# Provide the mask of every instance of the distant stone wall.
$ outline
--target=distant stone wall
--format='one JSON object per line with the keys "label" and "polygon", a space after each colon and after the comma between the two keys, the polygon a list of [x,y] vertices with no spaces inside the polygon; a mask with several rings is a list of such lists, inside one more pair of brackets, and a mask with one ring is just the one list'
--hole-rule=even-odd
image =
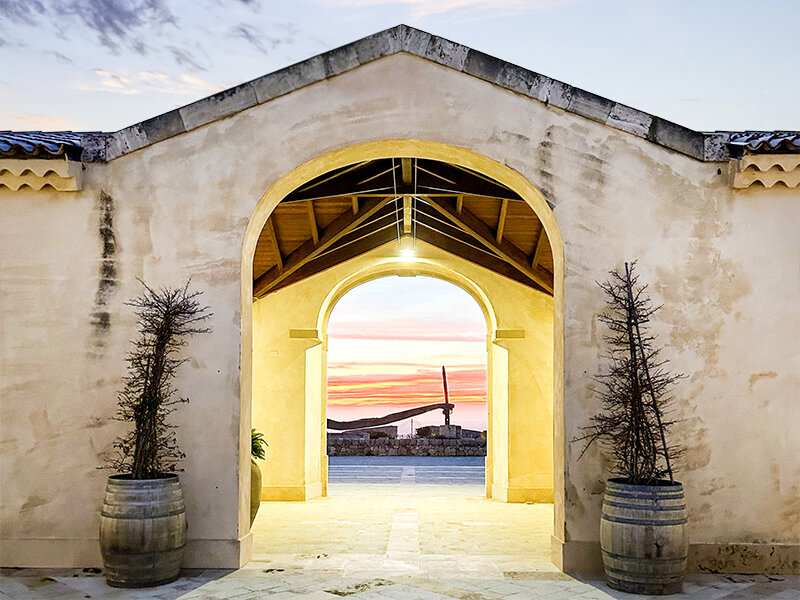
{"label": "distant stone wall", "polygon": [[365,440],[361,439],[340,439],[328,438],[327,448],[329,456],[486,456],[486,439],[440,439],[436,438],[394,439],[382,438]]}

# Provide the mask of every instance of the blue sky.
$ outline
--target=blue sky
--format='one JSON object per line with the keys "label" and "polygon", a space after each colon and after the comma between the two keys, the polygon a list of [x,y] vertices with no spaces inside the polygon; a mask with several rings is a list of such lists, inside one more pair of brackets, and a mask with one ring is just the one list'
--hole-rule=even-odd
{"label": "blue sky", "polygon": [[283,0],[0,0],[0,129],[36,129],[115,130],[396,24],[405,23],[459,42],[552,77],[696,129],[800,129],[800,83],[793,38],[800,19],[800,3],[795,0],[730,1],[472,0]]}

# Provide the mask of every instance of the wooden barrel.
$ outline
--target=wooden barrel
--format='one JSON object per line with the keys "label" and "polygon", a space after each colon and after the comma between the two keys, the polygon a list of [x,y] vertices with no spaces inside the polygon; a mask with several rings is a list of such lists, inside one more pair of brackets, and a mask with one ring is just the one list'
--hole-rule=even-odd
{"label": "wooden barrel", "polygon": [[681,592],[685,571],[688,548],[688,540],[686,528],[687,515],[682,484],[661,481],[656,485],[632,485],[621,479],[611,479],[607,481],[603,500],[600,533],[602,554],[607,580],[610,587],[626,592],[657,595]]}
{"label": "wooden barrel", "polygon": [[185,547],[187,528],[182,490],[177,474],[167,474],[158,479],[142,480],[131,479],[129,475],[116,475],[109,477],[100,520],[100,543],[107,582],[113,587],[150,587],[174,581],[179,575]]}

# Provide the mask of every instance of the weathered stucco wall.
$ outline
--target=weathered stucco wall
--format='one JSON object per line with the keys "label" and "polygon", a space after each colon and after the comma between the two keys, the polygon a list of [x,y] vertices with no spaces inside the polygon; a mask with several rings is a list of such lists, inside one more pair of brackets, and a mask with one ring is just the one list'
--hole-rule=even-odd
{"label": "weathered stucco wall", "polygon": [[[703,163],[629,135],[411,56],[400,53],[101,165],[88,165],[82,192],[1,191],[0,288],[2,394],[0,448],[3,565],[98,565],[97,519],[106,474],[94,469],[120,427],[111,421],[128,341],[134,334],[134,320],[122,302],[138,293],[137,275],[152,285],[178,285],[190,277],[214,312],[213,333],[194,339],[176,385],[193,401],[176,414],[181,445],[188,455],[183,476],[190,527],[189,565],[234,566],[247,557],[246,504],[238,489],[245,470],[249,414],[240,407],[240,349],[240,264],[244,232],[259,198],[278,177],[325,153],[365,141],[410,138],[457,145],[509,166],[538,187],[552,204],[564,242],[564,390],[565,524],[556,523],[555,560],[567,569],[596,562],[603,461],[593,450],[576,463],[577,448],[568,442],[595,409],[591,379],[600,364],[600,331],[596,318],[604,300],[594,282],[627,259],[636,258],[657,302],[665,302],[657,330],[676,369],[689,375],[678,389],[679,440],[688,447],[679,471],[687,492],[694,565],[717,570],[788,570],[797,559],[800,480],[797,389],[800,277],[798,270],[800,206],[798,189],[728,188],[725,164]],[[108,248],[109,217],[114,234],[113,253]]]}

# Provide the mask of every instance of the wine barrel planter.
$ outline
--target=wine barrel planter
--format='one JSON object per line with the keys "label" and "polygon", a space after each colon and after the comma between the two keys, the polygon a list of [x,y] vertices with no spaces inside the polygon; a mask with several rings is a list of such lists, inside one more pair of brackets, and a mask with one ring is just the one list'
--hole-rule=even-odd
{"label": "wine barrel planter", "polygon": [[260,506],[261,501],[262,483],[262,473],[258,464],[251,457],[251,486],[250,509],[250,525],[251,528]]}
{"label": "wine barrel planter", "polygon": [[607,481],[603,500],[600,533],[603,561],[608,585],[615,589],[631,593],[659,595],[681,592],[685,571],[688,548],[688,540],[686,528],[687,515],[682,484],[660,481],[653,485],[633,485],[618,477]]}
{"label": "wine barrel planter", "polygon": [[144,480],[131,479],[129,475],[115,475],[108,478],[100,525],[100,544],[107,583],[115,587],[149,587],[168,583],[178,578],[185,548],[187,528],[183,495],[178,475],[166,474],[160,478]]}

